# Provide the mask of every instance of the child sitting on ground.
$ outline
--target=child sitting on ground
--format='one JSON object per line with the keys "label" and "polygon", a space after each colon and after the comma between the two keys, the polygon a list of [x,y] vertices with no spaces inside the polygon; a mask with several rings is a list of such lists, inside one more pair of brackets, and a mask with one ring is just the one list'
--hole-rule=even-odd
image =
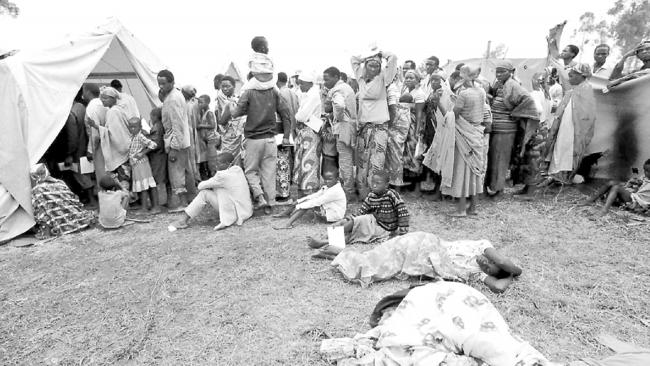
{"label": "child sitting on ground", "polygon": [[322,176],[325,185],[318,191],[310,195],[301,198],[297,200],[297,205],[280,214],[273,217],[279,217],[290,216],[289,220],[283,225],[278,227],[274,227],[274,229],[288,229],[293,228],[293,223],[311,209],[319,217],[323,218],[328,222],[337,222],[343,219],[345,214],[347,202],[345,193],[339,180],[338,171],[326,171]]}
{"label": "child sitting on ground", "polygon": [[650,158],[643,164],[644,177],[641,181],[637,178],[632,179],[625,184],[615,181],[611,181],[582,203],[584,205],[588,205],[593,203],[601,197],[606,196],[606,201],[604,206],[599,212],[599,216],[604,216],[615,202],[618,198],[632,209],[640,209],[645,210],[650,208]]}
{"label": "child sitting on ground", "polygon": [[[199,169],[202,180],[206,180],[216,174],[216,164],[215,160],[217,154],[218,136],[216,132],[216,121],[214,113],[209,109],[210,99],[209,95],[201,95],[198,99],[198,104],[200,112],[201,118],[196,128],[198,132],[199,140],[197,143],[200,147],[200,154],[205,156],[201,158],[202,162],[199,165]],[[209,163],[211,159],[213,163]]]}
{"label": "child sitting on ground", "polygon": [[[389,173],[385,171],[380,171],[373,174],[370,187],[371,191],[364,200],[356,215],[349,215],[332,226],[344,226],[345,244],[364,243],[370,243],[382,240],[389,236],[400,235],[407,233],[409,228],[409,214],[404,202],[397,191],[389,188]],[[309,246],[313,248],[321,248],[328,244],[327,240],[319,240],[308,236]]]}
{"label": "child sitting on ground", "polygon": [[251,46],[254,52],[249,59],[249,67],[252,77],[243,88],[244,89],[267,90],[275,87],[276,81],[274,77],[274,67],[273,62],[268,55],[269,50],[268,46],[268,42],[264,36],[255,36],[251,42]]}
{"label": "child sitting on ground", "polygon": [[98,220],[100,225],[104,228],[109,229],[114,229],[122,226],[126,218],[126,211],[129,205],[129,193],[125,190],[123,190],[119,183],[114,178],[109,175],[105,175],[100,178],[99,185],[101,190],[98,192],[99,208],[99,216]]}
{"label": "child sitting on ground", "polygon": [[158,194],[155,180],[154,180],[147,153],[156,148],[157,144],[145,137],[142,130],[141,121],[134,119],[129,122],[129,131],[132,137],[129,150],[129,160],[132,171],[132,192],[139,193],[142,209],[147,209],[147,195],[150,199],[151,203],[150,214],[159,214],[161,211],[158,201]]}

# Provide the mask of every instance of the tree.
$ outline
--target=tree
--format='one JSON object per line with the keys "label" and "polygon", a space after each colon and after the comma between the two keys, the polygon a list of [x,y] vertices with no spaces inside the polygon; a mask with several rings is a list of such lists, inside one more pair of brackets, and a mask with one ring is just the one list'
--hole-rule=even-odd
{"label": "tree", "polygon": [[15,17],[19,14],[19,10],[18,6],[14,3],[9,1],[10,0],[0,0],[0,15],[7,14],[8,14],[13,17]]}
{"label": "tree", "polygon": [[574,31],[574,37],[582,36],[583,40],[583,45],[596,45],[609,42],[610,38],[608,28],[609,26],[605,20],[601,20],[600,22],[596,22],[596,18],[594,12],[585,12],[580,18],[580,27]]}
{"label": "tree", "polygon": [[617,0],[614,6],[608,12],[608,14],[615,17],[615,21],[610,26],[610,30],[614,35],[616,39],[616,44],[624,50],[630,49],[636,46],[644,39],[650,36],[650,1],[646,0],[640,2],[625,0]]}
{"label": "tree", "polygon": [[486,58],[495,58],[500,59],[505,58],[505,57],[507,53],[508,49],[506,45],[502,43],[500,43],[493,48],[488,51],[484,52],[483,57]]}
{"label": "tree", "polygon": [[607,11],[610,21],[604,20],[596,21],[596,17],[593,13],[589,12],[584,13],[580,18],[581,25],[575,33],[582,33],[586,44],[593,42],[601,43],[609,38],[608,34],[612,35],[615,45],[619,47],[624,51],[630,50],[640,43],[644,39],[650,37],[650,0],[617,0],[612,8]]}

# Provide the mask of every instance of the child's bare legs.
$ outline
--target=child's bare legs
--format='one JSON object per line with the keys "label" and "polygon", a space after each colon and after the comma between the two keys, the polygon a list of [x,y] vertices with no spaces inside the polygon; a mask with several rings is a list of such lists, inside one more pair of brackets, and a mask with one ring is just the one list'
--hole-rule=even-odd
{"label": "child's bare legs", "polygon": [[295,209],[296,205],[292,204],[293,205],[290,205],[283,211],[277,214],[273,215],[274,218],[290,217],[293,213]]}
{"label": "child's bare legs", "polygon": [[151,209],[150,214],[154,214],[153,215],[161,213],[162,211],[160,207],[159,201],[159,197],[157,189],[157,187],[153,187],[148,190],[148,192],[150,199],[151,205]]}
{"label": "child's bare legs", "polygon": [[[307,236],[308,244],[310,247],[316,249],[321,248],[328,244],[328,241],[324,239],[318,239],[311,236]],[[349,219],[351,220],[346,220],[344,224],[341,224],[343,220],[340,221],[334,224],[334,226],[340,226],[342,225],[344,229],[344,233],[347,234],[351,233],[354,225],[354,219]]]}
{"label": "child's bare legs", "polygon": [[589,205],[595,202],[601,197],[605,195],[613,188],[620,184],[620,182],[614,181],[609,181],[607,184],[602,187],[595,193],[580,203],[582,205]]}
{"label": "child's bare legs", "polygon": [[470,203],[468,207],[467,208],[467,214],[470,215],[477,215],[476,207],[477,205],[476,195],[470,195],[469,198]]}
{"label": "child's bare legs", "polygon": [[467,216],[467,198],[465,197],[459,197],[457,202],[456,211],[449,213],[448,215],[452,217],[463,217]]}
{"label": "child's bare legs", "polygon": [[293,212],[288,221],[284,224],[280,226],[273,226],[274,229],[289,229],[293,228],[293,223],[305,214],[308,211],[305,209],[298,209],[294,211]]}
{"label": "child's bare legs", "polygon": [[625,189],[622,184],[617,184],[610,189],[605,205],[600,211],[600,216],[606,215],[609,209],[612,206],[616,199],[620,197],[624,202],[631,202],[631,193]]}
{"label": "child's bare legs", "polygon": [[147,190],[142,190],[144,191],[138,192],[138,193],[140,201],[140,206],[139,210],[145,211],[146,210],[149,208],[147,203],[149,195]]}

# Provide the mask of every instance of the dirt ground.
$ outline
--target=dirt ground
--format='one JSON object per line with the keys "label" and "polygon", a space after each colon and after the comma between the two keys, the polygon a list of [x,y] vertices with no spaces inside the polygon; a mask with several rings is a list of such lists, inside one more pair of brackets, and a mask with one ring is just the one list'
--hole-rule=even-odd
{"label": "dirt ground", "polygon": [[[150,223],[132,225],[113,232],[92,229],[35,246],[22,248],[6,245],[0,248],[0,364],[48,365],[131,364],[181,365],[196,364],[231,365],[327,365],[318,354],[321,336],[344,337],[368,330],[368,318],[377,301],[410,283],[396,280],[372,285],[368,290],[347,282],[324,261],[311,259],[304,236],[324,234],[326,225],[304,218],[293,231],[271,230],[272,217],[255,217],[243,226],[214,233],[215,222],[209,214],[200,218],[190,229],[168,234],[166,227],[174,215],[159,215]],[[412,215],[411,230],[430,231],[446,239],[487,239],[524,268],[523,276],[503,295],[487,294],[517,334],[523,337],[553,361],[568,361],[584,356],[606,355],[610,352],[596,342],[596,336],[604,331],[641,346],[650,347],[650,227],[648,221],[637,221],[621,211],[594,222],[573,201],[583,196],[577,190],[552,191],[532,202],[520,202],[508,196],[495,201],[480,201],[478,218],[450,219],[443,214],[453,209],[450,202],[434,203],[410,194],[404,195]]]}

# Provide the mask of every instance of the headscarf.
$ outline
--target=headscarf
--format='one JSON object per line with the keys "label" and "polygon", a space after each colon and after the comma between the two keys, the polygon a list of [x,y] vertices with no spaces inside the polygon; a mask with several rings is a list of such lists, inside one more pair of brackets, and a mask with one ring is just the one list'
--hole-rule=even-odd
{"label": "headscarf", "polygon": [[315,83],[317,78],[316,75],[316,73],[311,71],[303,71],[299,74],[298,79],[302,81],[307,82]]}
{"label": "headscarf", "polygon": [[570,68],[570,71],[574,71],[574,72],[578,73],[584,77],[587,78],[591,77],[592,74],[590,65],[589,65],[585,63],[578,63]]}
{"label": "headscarf", "polygon": [[100,95],[104,95],[110,97],[111,97],[117,100],[120,99],[120,94],[115,88],[111,87],[105,87],[101,89],[100,94]]}
{"label": "headscarf", "polygon": [[513,65],[511,61],[503,59],[499,60],[498,59],[495,63],[496,68],[502,68],[511,71],[515,70],[515,68]]}
{"label": "headscarf", "polygon": [[33,181],[37,184],[42,182],[50,176],[50,174],[47,168],[44,163],[40,163],[35,165],[30,169],[30,176]]}
{"label": "headscarf", "polygon": [[478,66],[470,64],[466,64],[461,67],[460,72],[461,76],[465,81],[469,81],[473,82],[474,81],[479,77],[480,73],[480,69]]}
{"label": "headscarf", "polygon": [[416,71],[418,70],[410,69],[408,70],[406,70],[404,76],[408,75],[409,74],[413,74],[417,82],[420,82],[421,80],[421,75]]}

